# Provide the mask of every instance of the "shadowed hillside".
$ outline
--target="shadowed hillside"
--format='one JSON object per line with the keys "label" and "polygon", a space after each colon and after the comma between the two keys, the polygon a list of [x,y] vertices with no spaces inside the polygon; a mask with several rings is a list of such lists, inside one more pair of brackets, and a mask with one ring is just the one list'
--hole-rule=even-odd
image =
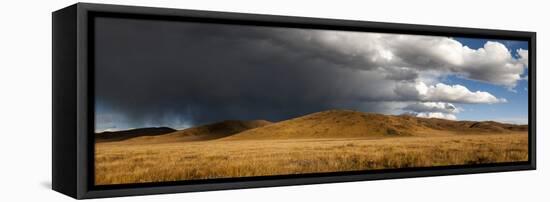
{"label": "shadowed hillside", "polygon": [[144,128],[128,130],[112,132],[104,132],[95,134],[95,138],[96,142],[100,142],[119,141],[137,137],[144,136],[152,136],[161,135],[173,132],[177,131],[176,130],[166,127],[153,127],[149,128]]}
{"label": "shadowed hillside", "polygon": [[203,125],[174,132],[160,136],[149,136],[134,138],[128,141],[134,142],[153,143],[173,142],[182,141],[189,141],[210,140],[217,139],[225,137],[232,135],[251,129],[265,126],[271,124],[271,122],[263,120],[242,121],[230,120],[226,120],[226,121],[210,124]]}

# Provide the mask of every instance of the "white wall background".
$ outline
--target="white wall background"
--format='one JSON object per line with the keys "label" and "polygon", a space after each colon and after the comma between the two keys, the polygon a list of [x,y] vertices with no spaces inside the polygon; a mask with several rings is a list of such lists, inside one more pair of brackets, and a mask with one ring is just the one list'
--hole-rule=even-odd
{"label": "white wall background", "polygon": [[[544,56],[548,54],[550,27],[547,23],[550,15],[545,1],[536,0],[508,1],[456,0],[452,1],[424,0],[323,1],[269,0],[265,1],[251,0],[233,0],[229,1],[201,0],[170,1],[164,0],[92,1],[88,2],[239,12],[330,18],[438,25],[536,31],[538,35],[538,146],[538,170],[531,171],[391,180],[299,186],[223,191],[101,199],[112,201],[268,201],[454,201],[524,201],[532,199],[539,201],[549,200],[550,172],[548,137],[550,117],[550,97],[545,88],[550,88],[550,73],[547,67],[550,61]],[[22,1],[1,1],[0,9],[0,128],[0,201],[28,201],[32,200],[53,201],[67,201],[71,199],[51,190],[51,12],[74,3],[68,0],[42,1]]]}

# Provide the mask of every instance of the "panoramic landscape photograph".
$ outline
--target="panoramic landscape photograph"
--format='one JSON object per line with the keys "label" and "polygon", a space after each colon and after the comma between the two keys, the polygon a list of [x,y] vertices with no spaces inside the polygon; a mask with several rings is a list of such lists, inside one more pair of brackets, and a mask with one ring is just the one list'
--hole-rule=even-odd
{"label": "panoramic landscape photograph", "polygon": [[111,185],[322,173],[474,165],[528,161],[528,78],[528,41],[419,35],[205,23],[97,17],[95,21],[94,45],[98,51],[94,53],[95,132],[94,163],[95,185]]}

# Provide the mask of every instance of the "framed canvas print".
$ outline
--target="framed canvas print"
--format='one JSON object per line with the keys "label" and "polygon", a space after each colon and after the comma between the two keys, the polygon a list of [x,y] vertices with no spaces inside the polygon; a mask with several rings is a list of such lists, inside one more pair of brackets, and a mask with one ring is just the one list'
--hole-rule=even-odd
{"label": "framed canvas print", "polygon": [[535,55],[535,32],[527,32],[324,19],[78,3],[53,13],[53,189],[75,198],[88,198],[339,182],[459,174],[527,170],[535,169]]}

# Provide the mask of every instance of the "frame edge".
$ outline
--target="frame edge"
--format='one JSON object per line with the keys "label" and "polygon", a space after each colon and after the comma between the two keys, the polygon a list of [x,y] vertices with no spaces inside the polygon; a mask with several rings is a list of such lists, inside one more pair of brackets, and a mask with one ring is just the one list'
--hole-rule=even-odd
{"label": "frame edge", "polygon": [[72,5],[65,8],[52,12],[52,189],[56,191],[74,198],[77,198],[76,168],[77,164],[76,159],[76,150],[78,146],[76,139],[76,53],[77,49],[76,42],[76,33],[77,29],[76,14],[77,10],[76,5]]}
{"label": "frame edge", "polygon": [[[131,196],[153,194],[161,194],[236,189],[270,187],[327,183],[335,183],[372,180],[441,176],[495,172],[536,170],[536,113],[535,66],[536,32],[527,32],[470,28],[391,23],[328,19],[287,16],[250,14],[177,9],[125,6],[102,4],[78,3],[77,8],[77,66],[77,89],[77,116],[78,120],[77,145],[77,195],[78,199],[123,196]],[[178,17],[196,16],[217,19],[227,18],[241,20],[248,18],[259,22],[278,21],[300,24],[309,22],[314,24],[321,25],[328,21],[334,24],[341,23],[343,27],[364,26],[373,26],[384,29],[391,27],[400,27],[393,30],[400,30],[409,29],[420,32],[449,33],[459,30],[467,34],[478,34],[521,37],[530,40],[529,74],[531,78],[529,83],[531,92],[530,103],[532,108],[530,117],[533,122],[529,122],[531,133],[530,163],[522,165],[483,167],[464,169],[460,168],[434,171],[428,170],[380,174],[369,174],[306,178],[280,179],[270,180],[189,185],[155,186],[140,188],[135,188],[104,190],[93,190],[88,185],[88,171],[86,167],[88,161],[87,157],[89,144],[87,137],[88,128],[93,126],[86,124],[91,117],[88,104],[88,70],[88,20],[88,13],[96,11],[149,14],[154,15],[168,15]]]}

